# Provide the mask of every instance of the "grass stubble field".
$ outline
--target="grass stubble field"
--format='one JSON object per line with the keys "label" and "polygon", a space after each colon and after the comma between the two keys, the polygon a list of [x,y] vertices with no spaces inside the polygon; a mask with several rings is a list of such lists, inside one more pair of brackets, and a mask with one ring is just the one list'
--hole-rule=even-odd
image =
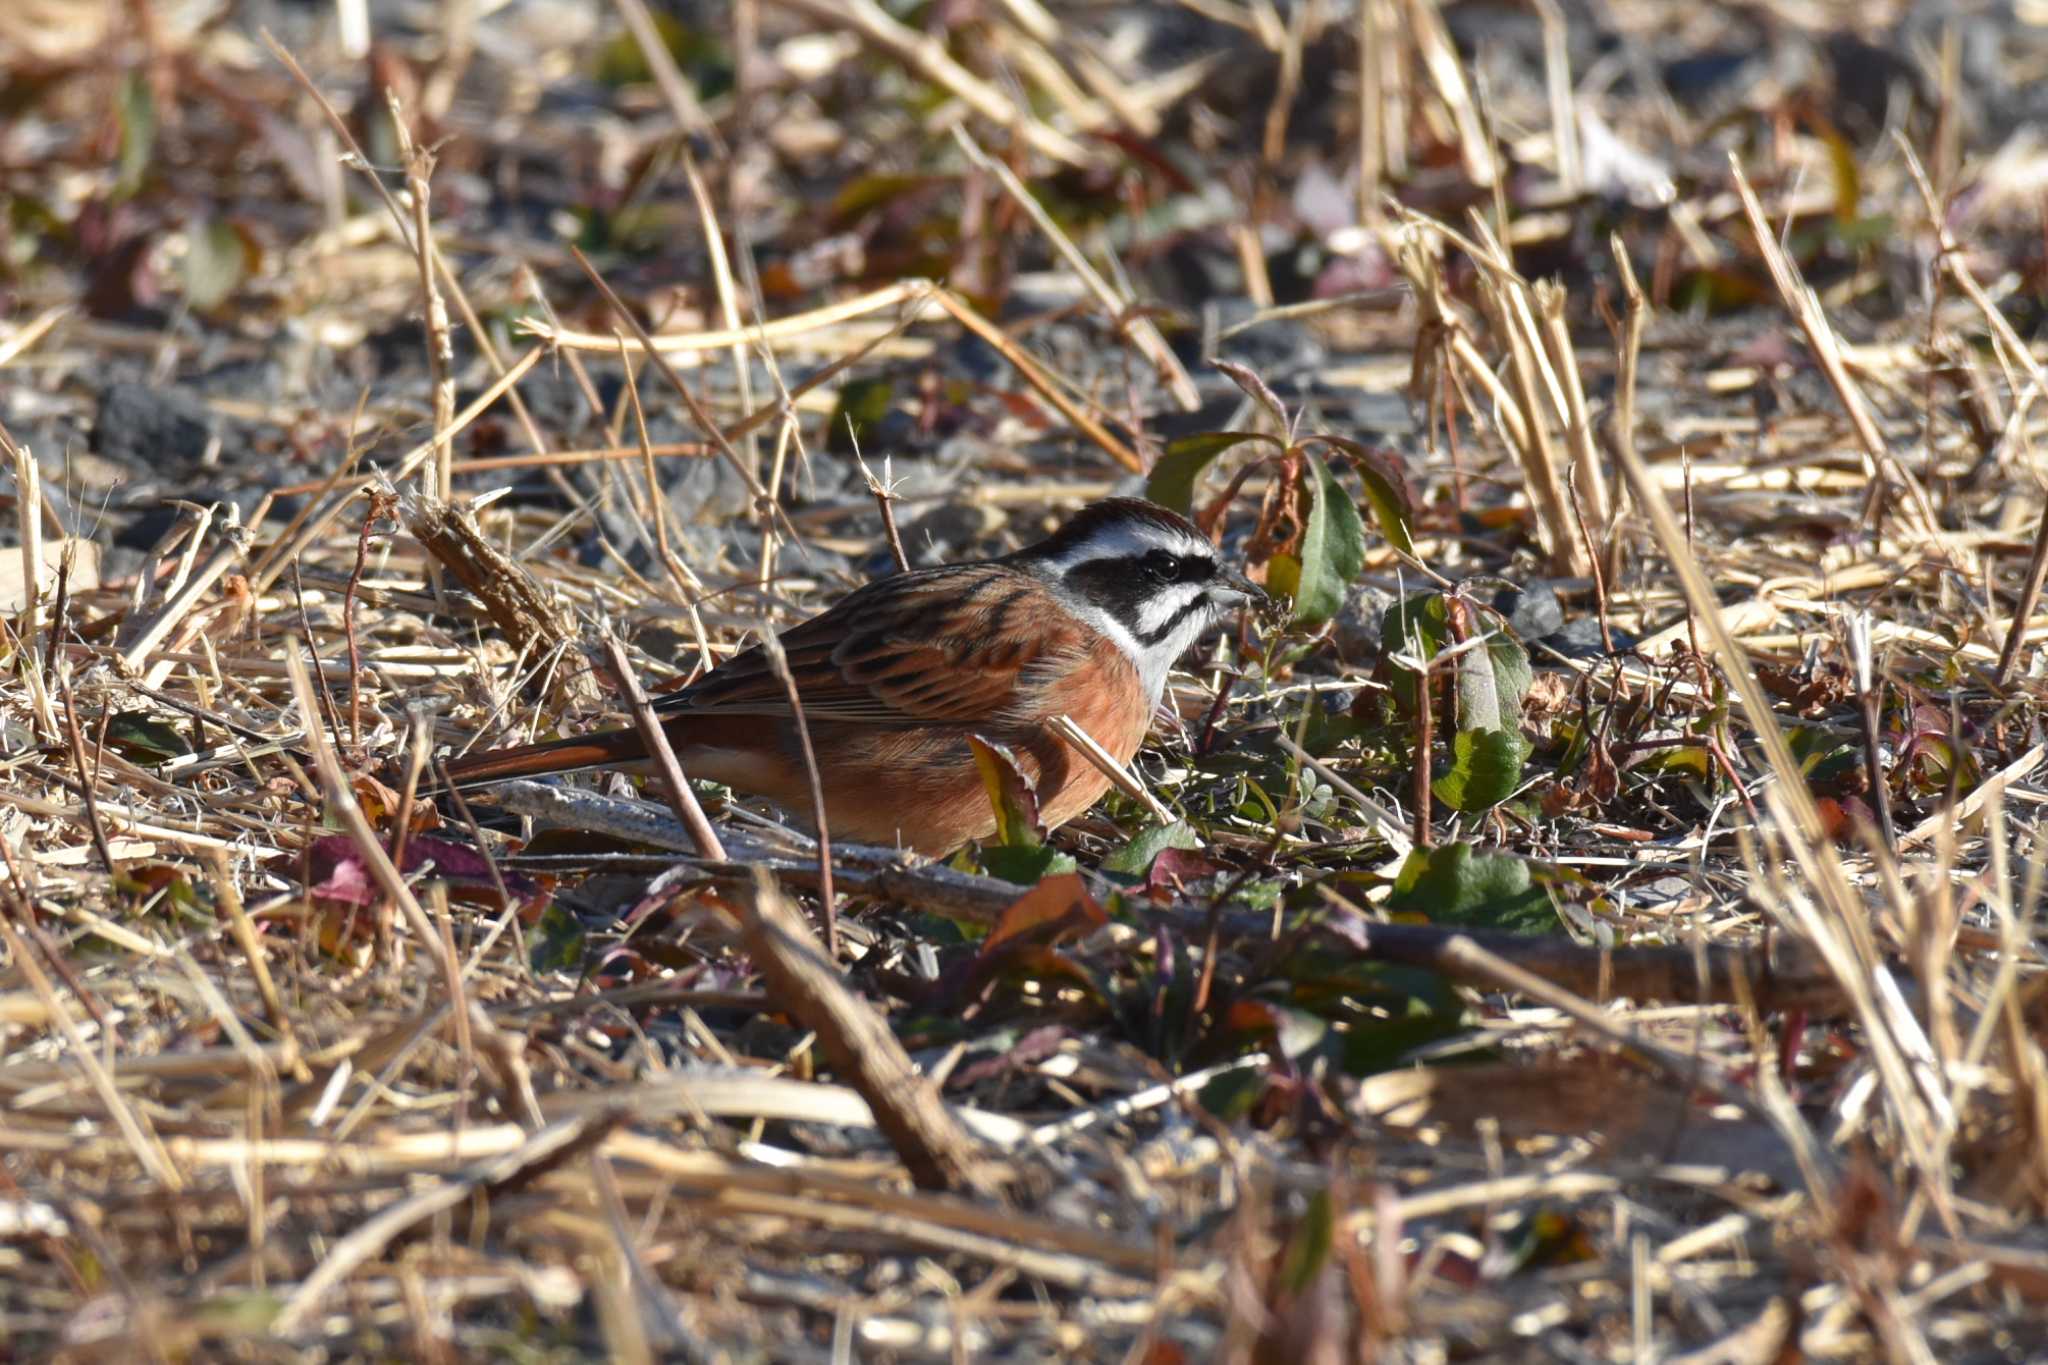
{"label": "grass stubble field", "polygon": [[[1183,4],[570,0],[12,0],[0,13],[0,458],[12,509],[0,595],[0,1355],[17,1360],[1130,1360],[1994,1361],[2048,1355],[2048,1003],[2043,970],[2044,474],[2042,16],[2029,7],[1182,0]],[[605,724],[896,565],[1000,554],[1112,492],[1189,511],[1284,608],[1235,622],[1182,663],[1150,742],[1107,800],[1055,833],[1001,750],[981,754],[1000,833],[941,862],[811,838],[759,803],[606,774],[445,793],[447,756]]]}

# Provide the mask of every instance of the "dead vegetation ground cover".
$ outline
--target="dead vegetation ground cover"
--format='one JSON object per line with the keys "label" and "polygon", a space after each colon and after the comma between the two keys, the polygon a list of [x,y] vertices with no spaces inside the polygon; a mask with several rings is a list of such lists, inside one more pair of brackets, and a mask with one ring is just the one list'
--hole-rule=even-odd
{"label": "dead vegetation ground cover", "polygon": [[[0,643],[0,1351],[13,1358],[2022,1360],[2048,1352],[2048,1101],[2040,933],[2042,464],[2040,32],[2028,7],[1437,3],[907,4],[23,0],[0,10],[0,413],[13,502]],[[671,811],[663,785],[602,777],[437,796],[447,753],[596,725],[893,565],[998,552],[1112,490],[1187,507],[1288,606],[1192,656],[1126,789],[1048,841],[994,755],[1002,837],[941,866],[809,842],[770,812],[706,791],[718,848]]]}

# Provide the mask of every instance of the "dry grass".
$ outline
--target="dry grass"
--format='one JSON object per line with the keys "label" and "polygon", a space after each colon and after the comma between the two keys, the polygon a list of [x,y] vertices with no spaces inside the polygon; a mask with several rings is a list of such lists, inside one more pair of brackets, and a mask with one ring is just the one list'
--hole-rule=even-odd
{"label": "dry grass", "polygon": [[[1891,35],[1914,71],[1878,133],[1856,134],[1848,58],[1795,86],[1761,82],[1716,119],[1641,76],[1742,26],[1694,7],[1626,4],[1594,83],[1574,9],[1542,4],[1524,43],[1474,53],[1436,0],[1331,9],[1202,1],[1152,15],[1202,41],[1134,45],[1121,9],[986,5],[950,44],[882,6],[747,0],[681,37],[647,6],[418,6],[426,30],[367,6],[390,46],[352,62],[309,16],[266,49],[242,13],[159,0],[130,38],[49,4],[0,17],[0,62],[20,81],[16,131],[0,133],[1,420],[15,514],[0,638],[0,1354],[19,1359],[1127,1359],[2006,1360],[2048,1351],[2048,1068],[2042,944],[2043,363],[2028,335],[2042,264],[2024,186],[2040,155],[1968,98],[1955,41]],[[1055,851],[1005,846],[936,866],[806,839],[771,811],[666,785],[597,778],[435,799],[445,755],[606,722],[943,535],[954,557],[1014,544],[1155,465],[1177,436],[1297,422],[1384,448],[1412,485],[1412,556],[1374,536],[1344,612],[1315,630],[1250,622],[1188,662],[1156,744]],[[1394,707],[1377,606],[1420,585],[1541,577],[1610,650],[1533,649],[1529,763],[1515,796],[1477,817],[1414,806],[1414,719]],[[1195,506],[1276,587],[1303,553],[1300,472],[1248,441],[1204,474]],[[1398,899],[1409,845],[1460,840],[1514,856],[1548,933]],[[1201,293],[1164,308],[1179,250],[1263,305],[1226,323]],[[211,449],[182,454],[175,412],[111,406],[118,384],[195,395]],[[179,497],[187,508],[133,544],[143,513]]]}

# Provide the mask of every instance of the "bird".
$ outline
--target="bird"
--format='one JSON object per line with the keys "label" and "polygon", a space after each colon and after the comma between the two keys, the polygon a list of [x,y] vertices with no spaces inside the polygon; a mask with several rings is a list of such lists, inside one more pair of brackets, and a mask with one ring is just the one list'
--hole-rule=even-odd
{"label": "bird", "polygon": [[[1149,733],[1171,666],[1236,608],[1266,603],[1263,591],[1225,563],[1215,545],[1183,516],[1141,498],[1115,497],[1084,506],[1047,538],[1000,557],[910,570],[872,580],[779,636],[815,755],[827,831],[837,838],[939,855],[996,832],[998,821],[968,738],[1003,745],[1036,794],[1040,822],[1053,829],[1089,809],[1111,779],[1050,727],[1066,714],[1124,766]],[[652,704],[686,774],[770,800],[807,824],[813,792],[788,691],[758,643]],[[638,730],[622,727],[457,758],[446,771],[456,787],[645,763],[649,756]]]}

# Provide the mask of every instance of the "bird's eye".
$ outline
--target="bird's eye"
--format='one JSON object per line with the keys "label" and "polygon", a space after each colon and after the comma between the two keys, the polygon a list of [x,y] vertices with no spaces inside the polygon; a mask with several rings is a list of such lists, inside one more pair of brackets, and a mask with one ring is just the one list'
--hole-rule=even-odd
{"label": "bird's eye", "polygon": [[1166,550],[1152,550],[1143,557],[1142,566],[1143,572],[1150,578],[1163,583],[1175,581],[1180,575],[1180,560],[1175,556]]}

